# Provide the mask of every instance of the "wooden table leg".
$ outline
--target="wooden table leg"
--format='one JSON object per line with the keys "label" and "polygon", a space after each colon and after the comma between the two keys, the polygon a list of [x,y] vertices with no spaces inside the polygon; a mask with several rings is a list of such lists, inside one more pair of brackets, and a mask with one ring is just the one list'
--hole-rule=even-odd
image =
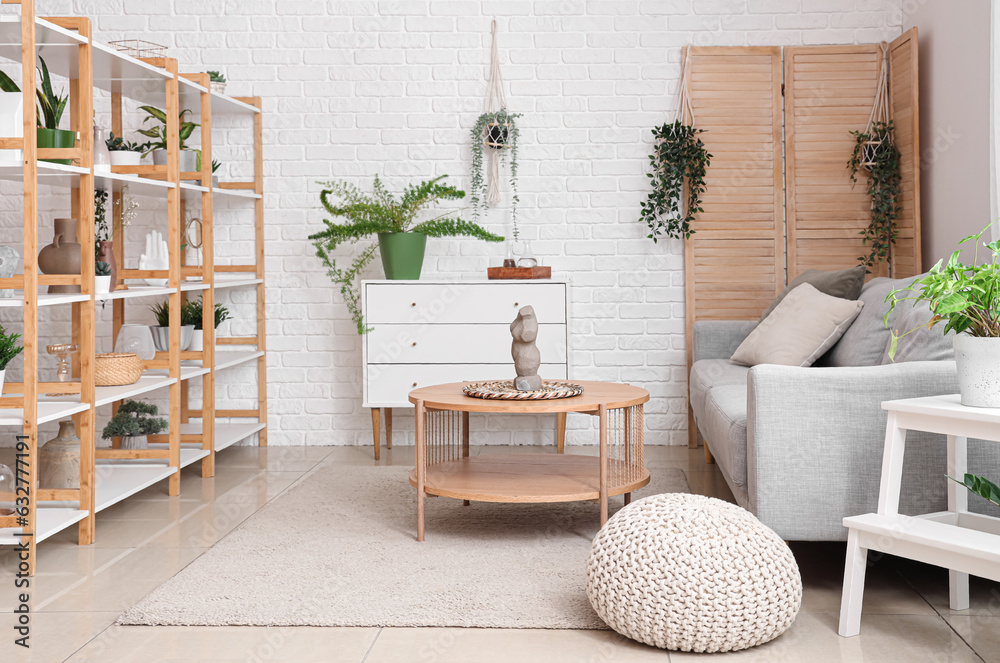
{"label": "wooden table leg", "polygon": [[[470,421],[470,413],[467,411],[463,411],[462,416],[462,458],[469,458],[470,429],[469,427]],[[463,506],[470,506],[470,500],[463,500]]]}
{"label": "wooden table leg", "polygon": [[600,447],[599,460],[600,462],[599,479],[600,523],[603,528],[608,518],[608,471],[607,406],[603,403],[599,405],[599,443]]}
{"label": "wooden table leg", "polygon": [[376,461],[380,459],[380,408],[371,408],[374,448],[374,457]]}
{"label": "wooden table leg", "polygon": [[561,412],[556,414],[557,420],[556,438],[557,446],[557,452],[560,454],[564,453],[565,439],[567,412]]}
{"label": "wooden table leg", "polygon": [[426,470],[425,465],[425,412],[423,400],[418,400],[415,405],[415,444],[417,487],[417,538],[418,542],[424,541],[424,507],[425,495],[424,491]]}
{"label": "wooden table leg", "polygon": [[386,445],[387,449],[392,449],[392,408],[387,407],[384,411],[386,439]]}

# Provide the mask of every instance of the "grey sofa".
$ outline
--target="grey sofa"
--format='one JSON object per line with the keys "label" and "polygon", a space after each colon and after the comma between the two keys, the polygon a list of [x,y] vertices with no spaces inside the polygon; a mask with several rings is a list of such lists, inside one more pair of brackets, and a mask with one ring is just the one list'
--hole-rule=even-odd
{"label": "grey sofa", "polygon": [[[901,341],[896,363],[890,362],[886,353],[890,335],[882,320],[887,292],[904,281],[873,279],[860,294],[865,308],[835,347],[813,367],[794,367],[764,364],[749,368],[733,364],[729,358],[758,321],[699,321],[694,324],[690,401],[698,429],[738,502],[786,540],[845,540],[843,517],[876,511],[887,413],[880,408],[881,401],[958,392],[950,338],[945,338],[939,328],[917,332]],[[907,440],[900,510],[911,515],[946,509],[946,448],[942,436],[910,431]],[[1000,477],[1000,446],[969,440],[969,472]],[[930,318],[929,309],[908,306],[893,313],[890,325],[907,331]],[[989,511],[989,505],[974,497],[969,499],[975,510]]]}

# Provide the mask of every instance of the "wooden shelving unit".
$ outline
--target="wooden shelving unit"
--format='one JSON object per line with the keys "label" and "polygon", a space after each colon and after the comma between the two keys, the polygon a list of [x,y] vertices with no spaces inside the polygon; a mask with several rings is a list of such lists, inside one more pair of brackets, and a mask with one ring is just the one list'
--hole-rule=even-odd
{"label": "wooden shelving unit", "polygon": [[[174,58],[136,59],[93,40],[89,18],[37,18],[34,0],[4,0],[4,4],[20,4],[20,15],[0,15],[0,57],[21,63],[23,97],[23,137],[0,137],[0,150],[23,150],[23,167],[0,166],[0,179],[23,182],[24,274],[0,281],[0,287],[20,291],[20,298],[0,300],[0,308],[23,308],[24,381],[6,384],[0,397],[0,426],[21,427],[25,452],[22,469],[31,493],[26,516],[0,516],[0,545],[27,544],[29,572],[34,573],[38,543],[76,524],[81,545],[93,543],[96,513],[166,479],[170,496],[180,492],[180,469],[201,460],[203,477],[213,477],[215,452],[255,435],[266,445],[266,397],[264,295],[262,118],[260,98],[232,98],[211,91],[207,73],[180,74]],[[116,227],[114,236],[119,288],[109,294],[94,294],[94,188],[109,191],[114,216],[120,212],[124,185],[133,193],[166,199],[169,269],[147,270],[126,269],[125,230]],[[149,306],[150,298],[166,298],[170,305],[170,348],[146,363],[144,376],[132,386],[95,387],[96,305],[113,302],[112,338],[116,339],[129,305]],[[110,92],[112,127],[115,135],[123,135],[124,100],[131,99],[164,109],[167,117],[168,165],[160,166],[94,168],[93,131],[95,89]],[[148,450],[122,450],[116,439],[111,448],[96,448],[95,409],[131,398],[165,391],[169,397],[169,433],[151,438]],[[41,275],[37,266],[39,188],[72,195],[71,214],[76,219],[81,250],[81,275]],[[41,53],[53,75],[70,79],[69,128],[79,133],[74,148],[39,150],[36,139],[35,64]],[[80,489],[67,490],[38,486],[38,425],[73,417],[81,443]],[[212,113],[243,115],[254,129],[254,180],[212,185]],[[72,340],[79,345],[72,383],[42,382],[39,378],[39,308],[47,306],[72,306]],[[214,265],[213,199],[229,197],[253,212],[256,252],[246,265]],[[214,311],[216,288],[256,288],[256,336],[215,338]],[[216,410],[216,387],[225,384],[225,368],[256,361],[259,387],[257,407],[244,410]],[[179,171],[178,114],[181,107],[193,109],[201,126],[202,169],[196,173]],[[191,295],[203,297],[204,351],[181,351],[180,304]],[[185,265],[183,252],[185,207],[199,205],[203,244],[201,265]],[[190,380],[203,380],[202,404],[197,410],[188,405]],[[80,294],[49,294],[40,289],[55,284],[81,286]],[[166,286],[147,286],[135,279],[167,279]],[[39,158],[73,159],[72,165],[38,162]],[[216,345],[235,348],[216,353]]]}

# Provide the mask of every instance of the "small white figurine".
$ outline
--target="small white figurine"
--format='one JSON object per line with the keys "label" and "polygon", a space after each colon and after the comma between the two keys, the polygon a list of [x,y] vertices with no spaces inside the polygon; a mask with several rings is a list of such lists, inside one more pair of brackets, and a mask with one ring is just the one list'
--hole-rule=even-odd
{"label": "small white figurine", "polygon": [[[168,244],[160,232],[154,230],[147,234],[145,244],[145,252],[140,256],[139,270],[169,270],[169,255]],[[144,280],[149,286],[162,287],[168,285],[168,279],[154,278],[148,278]]]}

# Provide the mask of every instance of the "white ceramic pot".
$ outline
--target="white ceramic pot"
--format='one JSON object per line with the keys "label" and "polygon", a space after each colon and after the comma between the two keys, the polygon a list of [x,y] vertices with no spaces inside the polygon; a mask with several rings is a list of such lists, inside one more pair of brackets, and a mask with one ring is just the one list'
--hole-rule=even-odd
{"label": "white ceramic pot", "polygon": [[114,151],[110,153],[111,166],[136,166],[140,165],[141,152],[125,151]]}
{"label": "white ceramic pot", "polygon": [[181,337],[180,339],[181,351],[186,351],[190,349],[195,329],[193,325],[185,325],[181,327]]}
{"label": "white ceramic pot", "polygon": [[192,351],[200,352],[204,350],[204,335],[203,330],[195,329],[192,334],[192,338],[191,343],[188,349]]}
{"label": "white ceramic pot", "polygon": [[1000,338],[981,338],[962,333],[955,336],[954,344],[962,406],[1000,408]]}
{"label": "white ceramic pot", "polygon": [[2,395],[2,393],[5,377],[5,368],[4,370],[0,370],[0,395]]}
{"label": "white ceramic pot", "polygon": [[[164,352],[169,351],[170,327],[151,326],[150,328],[153,338],[154,345],[157,351]],[[191,344],[194,331],[194,325],[185,325],[181,327],[181,335],[180,339],[181,351],[187,351]]]}
{"label": "white ceramic pot", "polygon": [[199,153],[197,151],[189,150],[182,150],[179,154],[180,172],[195,172],[197,169],[197,165]]}
{"label": "white ceramic pot", "polygon": [[212,81],[210,84],[211,88],[211,91],[220,94],[225,94],[226,87],[227,83],[225,82]]}
{"label": "white ceramic pot", "polygon": [[[7,137],[23,137],[23,94],[12,92],[0,92],[0,135]],[[0,150],[0,165],[9,166],[23,166],[22,150]]]}
{"label": "white ceramic pot", "polygon": [[134,450],[139,449],[148,449],[148,437],[143,435],[144,436],[129,436],[121,438],[121,449],[130,449]]}
{"label": "white ceramic pot", "polygon": [[95,290],[96,294],[106,294],[110,292],[111,275],[102,276],[97,274],[95,277]]}
{"label": "white ceramic pot", "polygon": [[151,155],[154,165],[167,165],[167,161],[168,157],[167,151],[163,149],[156,149],[151,152]]}

